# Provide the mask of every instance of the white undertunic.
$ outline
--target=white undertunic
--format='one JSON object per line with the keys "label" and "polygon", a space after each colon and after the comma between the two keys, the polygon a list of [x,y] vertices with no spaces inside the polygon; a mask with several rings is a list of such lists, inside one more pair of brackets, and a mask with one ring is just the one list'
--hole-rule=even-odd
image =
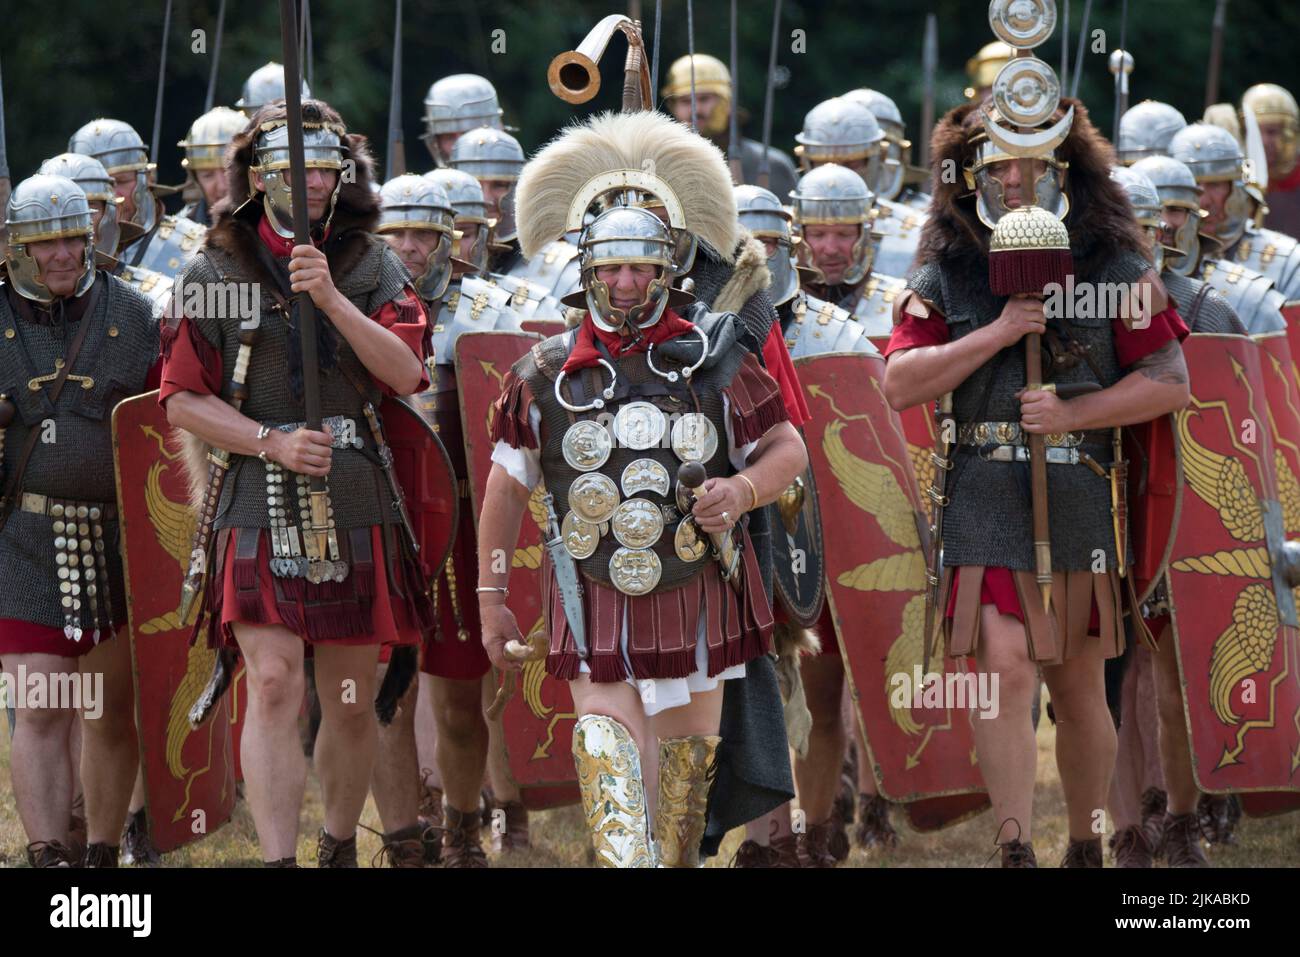
{"label": "white undertunic", "polygon": [[[692,695],[714,690],[721,681],[744,678],[745,664],[730,666],[712,678],[707,675],[707,644],[705,638],[705,621],[703,608],[700,615],[695,646],[696,654],[696,669],[686,678],[634,679],[628,654],[629,634],[625,607],[620,644],[628,677],[626,681],[638,690],[647,716],[687,704]],[[516,448],[499,439],[492,452],[492,462],[500,466],[516,481],[529,490],[541,483],[540,449]],[[723,394],[723,412],[729,460],[735,471],[743,470],[757,445],[757,441],[739,447],[735,445],[728,398]],[[541,436],[541,413],[534,403],[529,410],[530,425],[535,436]],[[580,665],[582,673],[590,673],[588,665],[584,660]]]}

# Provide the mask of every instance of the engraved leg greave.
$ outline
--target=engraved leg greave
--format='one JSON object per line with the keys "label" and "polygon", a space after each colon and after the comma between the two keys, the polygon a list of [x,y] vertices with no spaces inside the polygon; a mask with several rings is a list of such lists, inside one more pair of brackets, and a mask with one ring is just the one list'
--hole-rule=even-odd
{"label": "engraved leg greave", "polygon": [[710,781],[708,773],[721,738],[715,735],[696,735],[685,737],[660,739],[659,795],[656,811],[655,830],[660,867],[700,867],[700,842],[704,834]]}
{"label": "engraved leg greave", "polygon": [[573,732],[572,748],[584,807],[598,864],[603,867],[654,867],[649,845],[647,812],[639,749],[629,730],[616,720],[605,715],[587,714],[579,718]]}

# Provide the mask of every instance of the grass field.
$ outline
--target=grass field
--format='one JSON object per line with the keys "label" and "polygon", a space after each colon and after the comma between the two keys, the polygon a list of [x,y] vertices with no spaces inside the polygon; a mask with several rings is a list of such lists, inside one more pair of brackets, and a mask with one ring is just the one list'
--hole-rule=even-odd
{"label": "grass field", "polygon": [[[844,866],[853,867],[979,867],[990,858],[996,823],[989,812],[937,833],[921,834],[910,831],[896,812],[894,819],[900,834],[900,848],[891,852],[864,852],[855,848]],[[1225,867],[1300,866],[1300,813],[1269,819],[1242,819],[1237,845],[1209,851],[1212,864]],[[587,840],[578,808],[569,807],[531,814],[530,823],[534,849],[493,860],[494,865],[521,867],[586,866]],[[1066,849],[1065,809],[1053,756],[1054,728],[1044,720],[1038,734],[1039,757],[1035,809],[1035,849],[1041,866],[1056,866]],[[166,856],[166,867],[253,867],[261,861],[252,820],[245,803],[240,803],[231,822],[204,841]],[[9,782],[9,740],[4,721],[0,718],[0,867],[25,866],[25,838],[17,815]],[[324,817],[314,776],[308,784],[298,851],[299,862],[310,865],[315,863],[315,835]],[[378,836],[361,829],[358,840],[361,866],[368,866],[381,845]],[[727,866],[744,834],[737,830],[725,840],[721,854],[708,866]],[[378,817],[370,800],[361,823],[379,829]]]}

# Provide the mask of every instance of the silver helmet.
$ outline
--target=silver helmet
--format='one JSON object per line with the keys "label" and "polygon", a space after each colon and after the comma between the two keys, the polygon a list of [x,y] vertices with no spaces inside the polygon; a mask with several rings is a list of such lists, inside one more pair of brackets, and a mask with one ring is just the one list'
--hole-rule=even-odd
{"label": "silver helmet", "polygon": [[114,119],[100,118],[91,121],[75,132],[69,140],[68,151],[88,155],[100,161],[112,178],[122,171],[134,171],[136,181],[132,191],[135,212],[132,221],[147,233],[157,222],[157,204],[149,189],[151,174],[155,167],[149,160],[147,147],[136,130],[127,123]]}
{"label": "silver helmet", "polygon": [[1171,247],[1166,247],[1167,261],[1164,267],[1179,275],[1187,276],[1196,271],[1201,256],[1199,226],[1204,214],[1200,207],[1201,187],[1186,164],[1170,156],[1150,156],[1135,163],[1130,169],[1145,176],[1154,186],[1161,201],[1162,209],[1171,207],[1188,211],[1186,220],[1174,234]]}
{"label": "silver helmet", "polygon": [[[517,181],[525,161],[523,149],[515,138],[503,130],[491,127],[480,127],[461,135],[453,148],[449,162],[451,168],[468,173],[482,183],[486,181]],[[514,185],[500,200],[498,217],[494,227],[494,240],[501,242],[509,242],[517,237],[514,208]]]}
{"label": "silver helmet", "polygon": [[56,298],[41,280],[39,267],[29,248],[29,244],[64,237],[84,237],[83,271],[72,294],[79,298],[93,285],[95,276],[94,257],[95,249],[92,212],[85,193],[80,186],[67,177],[38,173],[21,182],[12,192],[6,210],[6,225],[8,232],[7,262],[9,275],[15,289],[25,298],[43,303],[51,303]]}
{"label": "silver helmet", "polygon": [[1128,166],[1148,156],[1169,154],[1169,144],[1173,137],[1188,125],[1182,113],[1169,104],[1152,100],[1146,100],[1128,109],[1122,116],[1120,121],[1117,151],[1120,162]]}
{"label": "silver helmet", "polygon": [[438,166],[447,165],[451,156],[442,154],[437,145],[436,137],[443,134],[462,133],[481,127],[503,128],[503,114],[495,88],[486,78],[473,74],[456,74],[439,79],[431,85],[424,100],[425,116],[425,132],[422,138]]}
{"label": "silver helmet", "polygon": [[486,272],[488,259],[488,235],[493,222],[487,215],[487,206],[481,184],[472,176],[461,171],[447,168],[431,170],[424,177],[443,189],[455,213],[455,225],[459,228],[466,224],[477,224],[477,235],[469,254],[461,259],[469,262],[474,273]]}
{"label": "silver helmet", "polygon": [[[241,96],[235,103],[235,107],[251,118],[263,105],[285,99],[284,66],[275,62],[269,62],[254,71],[246,80],[243,86]],[[301,83],[301,97],[305,100],[311,97],[311,92],[304,78]]]}
{"label": "silver helmet", "polygon": [[405,229],[433,230],[439,234],[438,241],[428,255],[424,270],[413,279],[417,291],[424,300],[438,300],[445,291],[451,276],[451,259],[454,234],[455,210],[442,186],[423,176],[406,173],[389,181],[380,190],[382,206],[376,232],[382,234]]}
{"label": "silver helmet", "polygon": [[910,157],[911,142],[905,138],[905,126],[900,112],[894,100],[881,92],[868,88],[858,88],[845,93],[842,98],[866,106],[872,113],[884,133],[885,151],[880,180],[875,189],[876,194],[885,199],[894,199],[902,192],[905,169]]}
{"label": "silver helmet", "polygon": [[[264,200],[267,217],[274,230],[284,238],[294,237],[289,169],[288,127],[282,119],[264,124],[256,139],[249,174],[250,197],[255,197],[258,191],[253,180],[253,173],[259,173],[263,179]],[[342,170],[345,147],[342,140],[343,129],[335,124],[324,122],[303,122],[304,157],[306,168]],[[343,179],[339,175],[322,224],[328,227]]]}
{"label": "silver helmet", "polygon": [[1189,168],[1198,183],[1228,182],[1232,185],[1224,206],[1224,220],[1214,233],[1226,249],[1231,248],[1244,233],[1263,198],[1256,187],[1245,183],[1243,163],[1245,158],[1240,145],[1231,133],[1221,127],[1205,123],[1194,123],[1176,134],[1170,144],[1170,154]]}
{"label": "silver helmet", "polygon": [[[579,237],[579,261],[586,304],[597,327],[613,333],[629,324],[639,329],[648,328],[659,321],[667,304],[674,274],[673,264],[674,242],[667,226],[653,213],[641,207],[616,206],[602,212],[583,227]],[[659,275],[650,283],[643,301],[625,311],[612,307],[608,284],[596,277],[596,269],[603,264],[651,264],[659,267]]]}
{"label": "silver helmet", "polygon": [[[873,214],[874,196],[860,176],[851,170],[829,162],[804,174],[790,195],[793,201],[793,222],[801,239],[804,230],[811,225],[830,225],[859,224],[860,235],[852,250],[852,260],[842,280],[843,284],[854,285],[866,278],[870,271],[874,250],[870,229]],[[807,248],[804,244],[803,255],[808,258]]]}
{"label": "silver helmet", "polygon": [[861,103],[842,97],[834,97],[820,103],[806,114],[802,131],[794,137],[799,145],[794,150],[804,171],[824,163],[842,164],[849,161],[867,160],[867,169],[863,177],[871,189],[876,189],[883,167],[882,155],[885,135],[871,110]]}
{"label": "silver helmet", "polygon": [[74,182],[82,189],[89,203],[103,202],[104,209],[95,231],[95,249],[108,256],[115,256],[120,236],[120,227],[117,207],[121,201],[115,193],[113,180],[101,162],[93,157],[76,153],[63,153],[46,160],[37,171],[41,174],[64,177]]}
{"label": "silver helmet", "polygon": [[1112,179],[1121,186],[1134,212],[1135,219],[1151,239],[1157,272],[1163,268],[1163,251],[1159,241],[1159,233],[1162,222],[1163,207],[1159,194],[1150,179],[1141,172],[1124,166],[1114,166],[1110,173]]}
{"label": "silver helmet", "polygon": [[[1009,210],[1006,204],[1003,185],[990,171],[990,167],[996,164],[1017,159],[981,133],[977,141],[974,163],[966,172],[967,182],[977,193],[976,211],[980,220],[991,229]],[[1034,185],[1034,205],[1051,212],[1062,221],[1069,211],[1069,202],[1063,188],[1064,175],[1067,164],[1057,159],[1054,150],[1051,156],[1039,158],[1045,162],[1045,169]]]}
{"label": "silver helmet", "polygon": [[232,138],[247,126],[248,118],[242,113],[223,106],[218,106],[198,117],[192,124],[185,138],[177,143],[187,154],[180,165],[189,171],[215,169],[222,169],[225,165],[225,151]]}
{"label": "silver helmet", "polygon": [[746,184],[733,187],[739,220],[756,238],[775,240],[776,250],[766,258],[773,283],[768,291],[775,305],[779,306],[794,297],[799,288],[799,280],[794,261],[791,215],[782,205],[775,194],[759,186]]}

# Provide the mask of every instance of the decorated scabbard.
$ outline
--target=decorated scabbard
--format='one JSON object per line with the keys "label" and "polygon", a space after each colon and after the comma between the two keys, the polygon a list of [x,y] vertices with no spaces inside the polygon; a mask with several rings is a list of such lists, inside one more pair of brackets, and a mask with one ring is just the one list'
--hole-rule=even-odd
{"label": "decorated scabbard", "polygon": [[942,572],[943,526],[944,510],[948,503],[947,488],[948,477],[953,466],[952,449],[956,430],[952,415],[952,393],[944,393],[936,406],[936,448],[930,455],[935,468],[931,485],[927,492],[932,519],[930,529],[925,602],[925,629],[923,641],[923,672],[929,672],[931,656],[936,645],[939,617],[940,588]]}
{"label": "decorated scabbard", "polygon": [[392,498],[393,509],[397,512],[407,542],[415,555],[419,555],[420,547],[418,538],[407,508],[404,491],[394,472],[392,451],[386,440],[376,409],[371,401],[366,401],[363,410],[370,430],[376,445],[382,470],[387,481]]}

